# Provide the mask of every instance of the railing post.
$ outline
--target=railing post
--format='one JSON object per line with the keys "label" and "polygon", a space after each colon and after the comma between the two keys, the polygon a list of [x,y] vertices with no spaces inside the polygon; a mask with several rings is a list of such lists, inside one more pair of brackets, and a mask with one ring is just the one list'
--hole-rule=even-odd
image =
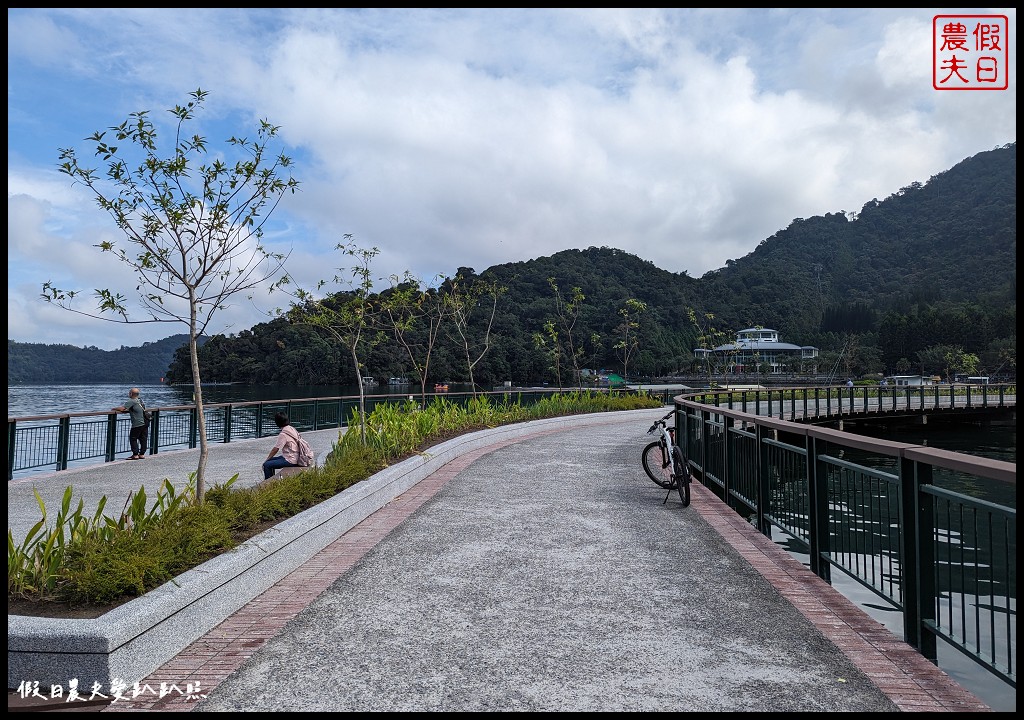
{"label": "railing post", "polygon": [[935,662],[937,658],[937,643],[934,634],[926,630],[924,622],[936,620],[935,602],[936,588],[933,570],[936,561],[932,540],[934,529],[934,499],[932,495],[921,492],[922,488],[932,484],[932,466],[907,460],[900,456],[900,485],[901,489],[900,508],[902,530],[900,534],[900,550],[901,582],[904,589],[903,608],[904,639],[928,659]]}
{"label": "railing post", "polygon": [[116,458],[116,443],[117,417],[117,413],[110,413],[107,417],[107,425],[105,445],[105,462],[113,462]]}
{"label": "railing post", "polygon": [[[819,447],[816,439],[808,435],[805,439],[808,495],[808,516],[809,558],[811,571],[827,582],[831,580],[831,566],[824,558],[824,554],[830,553],[827,470],[824,462],[819,460]],[[821,449],[822,452],[825,446],[823,442]]]}
{"label": "railing post", "polygon": [[756,444],[755,457],[757,484],[758,490],[757,495],[756,528],[763,534],[771,538],[771,523],[766,519],[772,512],[771,499],[772,495],[771,476],[768,464],[768,446],[765,440],[766,428],[758,422],[755,426],[755,440]]}
{"label": "railing post", "polygon": [[60,418],[59,422],[57,452],[57,470],[66,470],[68,466],[68,460],[70,441],[70,417],[66,415]]}
{"label": "railing post", "polygon": [[[700,435],[700,464],[705,486],[711,487],[707,484],[708,466],[708,458],[709,452],[708,448],[709,442],[708,425],[710,421],[710,412],[702,410],[700,410],[698,423]],[[729,502],[727,497],[722,500],[727,503]]]}
{"label": "railing post", "polygon": [[224,415],[223,424],[223,436],[222,443],[230,443],[231,436],[232,404],[224,405],[223,411]]}
{"label": "railing post", "polygon": [[7,473],[9,481],[13,479],[13,472],[15,461],[16,433],[16,421],[13,419],[9,419],[8,444],[8,468]]}
{"label": "railing post", "polygon": [[151,423],[149,444],[150,454],[155,456],[159,451],[159,422],[160,414],[158,409],[153,411]]}
{"label": "railing post", "polygon": [[733,484],[731,476],[731,469],[733,465],[732,458],[734,439],[732,431],[735,420],[730,416],[723,416],[722,420],[723,442],[722,473],[723,492],[727,505],[731,496],[731,489]]}
{"label": "railing post", "polygon": [[193,406],[190,412],[189,439],[189,447],[193,448],[197,447],[198,441],[198,437],[199,415],[197,407]]}

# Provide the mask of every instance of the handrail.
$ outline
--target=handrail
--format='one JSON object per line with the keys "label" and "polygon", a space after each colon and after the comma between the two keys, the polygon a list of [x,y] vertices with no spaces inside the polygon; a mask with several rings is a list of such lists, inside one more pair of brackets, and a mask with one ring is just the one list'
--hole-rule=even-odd
{"label": "handrail", "polygon": [[[1016,464],[928,447],[871,438],[816,424],[870,414],[1015,412],[1015,384],[1000,387],[931,389],[843,388],[792,388],[743,396],[731,391],[698,391],[675,397],[677,432],[695,478],[750,520],[767,537],[776,529],[808,554],[810,569],[828,582],[836,569],[902,612],[904,639],[935,663],[940,640],[959,651],[1003,681],[1016,686]],[[994,484],[1012,497],[1012,506],[973,497],[963,486],[980,481]],[[967,477],[967,483],[949,482],[956,474]]]}
{"label": "handrail", "polygon": [[[129,452],[130,418],[112,411],[81,412],[8,418],[8,443],[7,476],[10,481],[15,475],[45,469],[61,471],[69,468],[114,461],[119,455]],[[277,435],[279,430],[273,420],[275,412],[285,411],[294,426],[303,431],[346,427],[359,405],[359,395],[336,396],[204,404],[208,442],[219,443]],[[151,454],[157,454],[162,450],[198,447],[198,413],[195,405],[174,405],[148,408],[154,412],[149,433],[148,449]],[[441,397],[463,405],[474,397],[518,398],[520,402],[531,404],[544,397],[583,389],[596,392],[609,392],[608,388],[505,388],[492,391],[428,393],[428,398]],[[408,402],[409,395],[368,394],[363,397],[366,412],[370,413],[378,403]]]}

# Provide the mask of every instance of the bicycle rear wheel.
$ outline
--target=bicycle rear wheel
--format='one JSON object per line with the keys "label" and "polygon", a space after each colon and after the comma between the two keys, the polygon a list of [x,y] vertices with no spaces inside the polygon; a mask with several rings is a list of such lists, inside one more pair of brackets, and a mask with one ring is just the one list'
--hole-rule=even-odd
{"label": "bicycle rear wheel", "polygon": [[664,488],[670,488],[672,481],[671,464],[667,455],[667,447],[660,441],[653,441],[646,446],[642,453],[642,464],[646,473],[655,483]]}
{"label": "bicycle rear wheel", "polygon": [[690,504],[690,487],[691,477],[689,472],[689,468],[683,456],[681,449],[677,446],[673,446],[673,464],[676,486],[680,499],[685,508]]}

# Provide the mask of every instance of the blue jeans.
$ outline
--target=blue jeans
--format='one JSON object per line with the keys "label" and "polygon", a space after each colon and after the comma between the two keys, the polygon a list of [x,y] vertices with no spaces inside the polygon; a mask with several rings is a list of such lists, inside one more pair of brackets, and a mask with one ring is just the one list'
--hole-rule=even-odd
{"label": "blue jeans", "polygon": [[264,478],[268,479],[272,477],[277,469],[285,467],[296,467],[297,465],[289,462],[281,455],[276,455],[276,456],[264,462],[263,465]]}

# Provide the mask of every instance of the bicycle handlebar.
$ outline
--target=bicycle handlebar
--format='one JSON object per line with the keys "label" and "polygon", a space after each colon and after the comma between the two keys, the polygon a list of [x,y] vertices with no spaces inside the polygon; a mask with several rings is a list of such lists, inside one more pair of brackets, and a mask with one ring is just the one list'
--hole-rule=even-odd
{"label": "bicycle handlebar", "polygon": [[647,432],[647,434],[651,434],[658,428],[659,424],[663,424],[675,413],[674,409],[660,419],[656,421],[652,425]]}

